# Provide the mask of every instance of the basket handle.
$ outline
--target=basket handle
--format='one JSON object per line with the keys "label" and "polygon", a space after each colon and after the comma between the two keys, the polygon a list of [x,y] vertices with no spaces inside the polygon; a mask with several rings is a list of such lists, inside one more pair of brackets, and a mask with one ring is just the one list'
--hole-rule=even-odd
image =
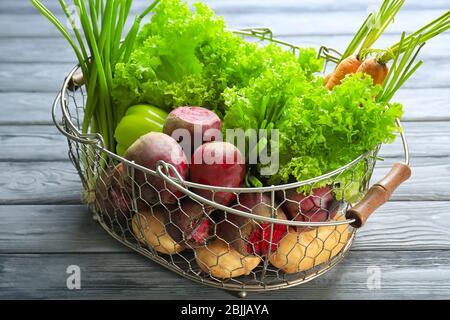
{"label": "basket handle", "polygon": [[411,169],[409,165],[403,162],[397,162],[392,167],[385,177],[371,187],[361,201],[351,208],[347,210],[346,215],[347,219],[354,219],[355,221],[350,225],[356,228],[359,228],[364,225],[367,220],[374,211],[389,200],[393,192],[405,181],[411,176]]}
{"label": "basket handle", "polygon": [[[175,187],[184,194],[195,200],[214,208],[222,211],[262,222],[292,226],[310,227],[333,226],[349,224],[353,223],[354,219],[349,219],[337,221],[309,222],[290,220],[283,220],[276,218],[261,216],[252,213],[246,212],[217,203],[212,200],[203,197],[185,187],[184,182],[182,178],[177,171],[174,166],[161,160],[157,162],[156,169],[156,174],[171,186]],[[171,171],[175,176],[174,178],[169,175]]]}

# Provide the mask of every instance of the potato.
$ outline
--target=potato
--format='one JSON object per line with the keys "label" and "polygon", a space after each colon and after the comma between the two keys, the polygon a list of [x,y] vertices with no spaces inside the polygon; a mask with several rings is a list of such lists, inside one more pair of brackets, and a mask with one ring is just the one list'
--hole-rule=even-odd
{"label": "potato", "polygon": [[228,246],[223,240],[216,239],[205,247],[197,248],[196,251],[196,261],[200,268],[205,272],[216,278],[224,279],[228,278],[237,277],[243,275],[248,275],[253,269],[257,267],[261,260],[259,257],[253,256],[244,256]]}
{"label": "potato", "polygon": [[171,255],[182,251],[184,247],[175,242],[167,233],[164,224],[164,212],[161,210],[153,209],[153,215],[151,212],[147,211],[140,212],[135,214],[132,219],[132,230],[137,239],[144,245],[149,245],[159,252],[165,254]]}
{"label": "potato", "polygon": [[277,250],[270,256],[269,260],[272,265],[288,273],[294,273],[307,270],[326,262],[330,260],[340,252],[347,242],[350,236],[348,225],[342,225],[338,226],[329,226],[319,227],[312,230],[298,233],[293,229],[279,242]]}

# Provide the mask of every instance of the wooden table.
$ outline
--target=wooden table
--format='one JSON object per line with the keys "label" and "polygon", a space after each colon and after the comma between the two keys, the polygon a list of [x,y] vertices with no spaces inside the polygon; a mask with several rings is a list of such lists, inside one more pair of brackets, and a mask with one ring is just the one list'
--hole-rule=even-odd
{"label": "wooden table", "polygon": [[[119,298],[160,299],[193,298],[206,299],[235,297],[223,291],[202,286],[173,274],[115,242],[91,218],[80,199],[80,181],[67,156],[67,143],[51,123],[50,105],[65,76],[76,61],[68,46],[42,16],[26,1],[2,0],[0,7],[0,294],[2,299],[25,298],[87,298],[102,299]],[[405,105],[404,125],[410,144],[413,169],[413,177],[398,189],[391,201],[377,212],[359,233],[351,251],[343,262],[321,278],[301,286],[274,292],[250,295],[255,298],[271,299],[420,298],[450,298],[450,55],[450,32],[431,42],[420,53],[426,63],[397,95],[396,100]],[[224,15],[231,27],[270,26],[278,36],[293,43],[317,46],[325,44],[342,50],[375,0],[237,1],[208,0],[209,4],[219,13]],[[421,1],[410,0],[378,45],[382,47],[397,40],[401,30],[412,31],[450,8],[450,0]],[[382,176],[392,163],[402,158],[400,141],[391,145],[383,147],[381,155],[387,159],[377,167],[373,180]],[[68,265],[78,265],[81,269],[81,290],[69,290],[66,286]],[[53,0],[49,7],[57,9],[57,2]],[[380,282],[372,281],[379,276]]]}

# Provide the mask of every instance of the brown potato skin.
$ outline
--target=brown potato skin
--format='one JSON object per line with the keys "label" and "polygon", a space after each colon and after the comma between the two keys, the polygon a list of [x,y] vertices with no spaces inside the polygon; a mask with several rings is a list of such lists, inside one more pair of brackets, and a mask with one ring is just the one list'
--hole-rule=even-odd
{"label": "brown potato skin", "polygon": [[341,225],[339,226],[327,226],[319,227],[310,231],[297,232],[293,229],[279,242],[277,251],[270,256],[269,260],[272,265],[281,270],[287,273],[295,273],[305,271],[321,264],[329,261],[340,252],[347,242],[351,234],[348,225]]}
{"label": "brown potato skin", "polygon": [[153,214],[149,211],[143,211],[135,214],[132,219],[132,230],[134,235],[141,244],[150,246],[160,253],[171,255],[182,251],[184,247],[171,238],[166,231],[164,223],[165,219],[163,209],[153,209]]}
{"label": "brown potato skin", "polygon": [[197,263],[201,270],[215,278],[224,279],[242,276],[250,274],[252,270],[257,267],[261,260],[259,257],[251,256],[244,256],[228,246],[225,242],[219,239],[216,239],[208,244],[207,247],[202,247],[195,250]]}

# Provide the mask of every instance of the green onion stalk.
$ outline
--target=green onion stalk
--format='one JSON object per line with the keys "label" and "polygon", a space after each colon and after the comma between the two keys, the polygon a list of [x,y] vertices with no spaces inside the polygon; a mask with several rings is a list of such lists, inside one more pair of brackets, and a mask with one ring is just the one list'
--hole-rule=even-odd
{"label": "green onion stalk", "polygon": [[357,53],[358,58],[361,51],[371,47],[377,40],[394,19],[396,15],[404,4],[405,0],[384,0],[378,11],[370,13],[357,32],[340,58],[338,63],[353,54]]}
{"label": "green onion stalk", "polygon": [[[402,37],[401,41],[393,45],[386,50],[380,50],[382,54],[377,57],[377,61],[381,63],[386,63],[391,60],[392,60],[401,53],[408,48],[411,43],[416,42],[416,46],[421,46],[427,41],[436,36],[444,32],[450,28],[450,11],[447,12],[426,25],[413,33],[405,37]],[[370,54],[370,48],[368,51]],[[420,39],[417,41],[415,40]]]}
{"label": "green onion stalk", "polygon": [[450,11],[448,11],[418,30],[406,36],[406,33],[402,33],[400,41],[384,50],[380,49],[374,49],[370,48],[363,51],[362,56],[366,57],[371,54],[375,53],[375,61],[383,66],[392,60],[392,64],[390,70],[384,82],[382,91],[377,97],[378,101],[388,104],[395,93],[411,76],[420,66],[424,62],[420,61],[414,64],[419,52],[428,40],[442,33],[450,28]]}
{"label": "green onion stalk", "polygon": [[[116,142],[114,138],[114,130],[126,110],[115,106],[112,96],[112,81],[117,63],[126,62],[130,59],[132,51],[140,26],[141,22],[156,6],[161,0],[155,0],[141,13],[135,17],[130,29],[124,38],[125,26],[129,18],[133,0],[73,0],[70,6],[63,0],[58,1],[68,21],[73,32],[64,26],[53,13],[38,0],[31,0],[32,4],[51,22],[68,42],[76,55],[82,74],[87,93],[87,97],[81,129],[82,133],[98,133],[102,136],[104,147],[115,153]],[[83,150],[82,157],[87,176],[87,190],[94,190],[96,178],[92,170],[87,169],[92,167],[92,148],[90,152]],[[76,17],[80,24],[79,26],[70,9],[74,6],[77,10]],[[101,157],[99,167],[104,170],[105,160]]]}

